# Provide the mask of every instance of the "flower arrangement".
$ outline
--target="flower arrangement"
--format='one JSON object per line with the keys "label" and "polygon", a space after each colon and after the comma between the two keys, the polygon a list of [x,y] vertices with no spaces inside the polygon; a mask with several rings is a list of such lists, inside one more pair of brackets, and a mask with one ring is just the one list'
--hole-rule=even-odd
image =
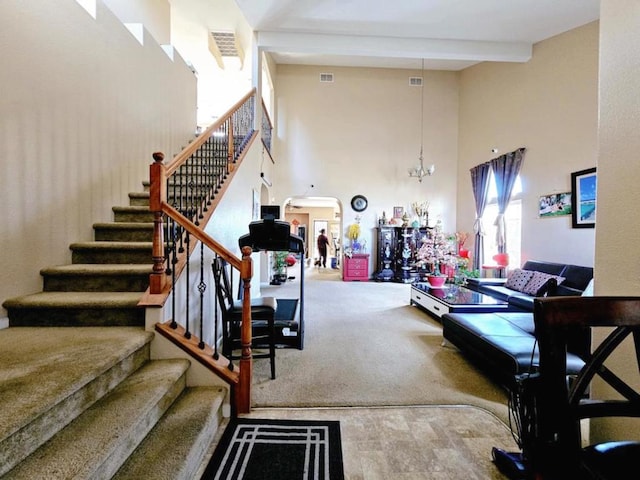
{"label": "flower arrangement", "polygon": [[469,236],[469,233],[465,232],[456,232],[455,235],[456,240],[458,247],[459,250],[463,248]]}
{"label": "flower arrangement", "polygon": [[437,275],[441,275],[441,267],[450,267],[454,268],[458,266],[458,257],[456,249],[451,240],[455,238],[454,236],[445,234],[442,230],[442,223],[438,221],[432,233],[431,238],[427,238],[416,253],[416,257],[420,266],[424,267],[429,266],[433,274]]}
{"label": "flower arrangement", "polygon": [[421,217],[428,213],[428,211],[430,204],[427,200],[422,202],[414,202],[412,203],[412,207],[417,216]]}
{"label": "flower arrangement", "polygon": [[361,242],[359,239],[361,231],[360,222],[360,216],[356,216],[355,222],[348,226],[346,236],[350,242],[350,247],[345,250],[345,255],[350,257],[352,253],[356,253],[364,248],[364,242]]}
{"label": "flower arrangement", "polygon": [[360,235],[360,227],[359,223],[354,223],[350,225],[349,224],[347,234],[347,238],[353,242],[353,241],[357,241]]}
{"label": "flower arrangement", "polygon": [[422,202],[412,202],[412,208],[419,219],[423,226],[428,226],[428,211],[430,204],[427,200]]}

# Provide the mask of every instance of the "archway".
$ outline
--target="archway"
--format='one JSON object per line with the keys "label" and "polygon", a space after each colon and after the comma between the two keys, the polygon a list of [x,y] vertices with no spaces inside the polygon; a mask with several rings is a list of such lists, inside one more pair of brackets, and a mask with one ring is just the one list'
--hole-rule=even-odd
{"label": "archway", "polygon": [[331,257],[335,257],[335,267],[340,269],[342,251],[343,211],[342,203],[336,197],[297,196],[287,198],[282,206],[281,217],[292,225],[292,233],[302,236],[305,243],[305,260],[308,266],[318,255],[315,240],[318,230],[322,227],[326,228],[331,246]]}

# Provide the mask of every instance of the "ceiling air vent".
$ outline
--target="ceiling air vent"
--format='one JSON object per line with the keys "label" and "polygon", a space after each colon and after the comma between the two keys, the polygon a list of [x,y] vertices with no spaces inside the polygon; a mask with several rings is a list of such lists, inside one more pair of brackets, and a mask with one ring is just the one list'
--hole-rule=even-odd
{"label": "ceiling air vent", "polygon": [[234,32],[224,31],[212,31],[209,40],[209,50],[216,60],[220,68],[225,69],[223,58],[238,58],[240,61],[241,68],[244,60],[244,52]]}
{"label": "ceiling air vent", "polygon": [[329,83],[333,83],[334,79],[334,77],[332,73],[320,73],[320,82]]}
{"label": "ceiling air vent", "polygon": [[421,77],[409,77],[409,85],[412,86],[422,86],[423,84],[423,78]]}
{"label": "ceiling air vent", "polygon": [[236,40],[234,32],[210,32],[217,46],[221,56],[239,56],[236,48]]}

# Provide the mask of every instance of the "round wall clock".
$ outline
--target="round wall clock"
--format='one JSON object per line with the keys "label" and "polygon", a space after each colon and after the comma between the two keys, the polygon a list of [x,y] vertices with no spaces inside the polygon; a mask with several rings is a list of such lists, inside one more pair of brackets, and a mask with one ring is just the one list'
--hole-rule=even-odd
{"label": "round wall clock", "polygon": [[361,212],[365,210],[368,206],[368,202],[366,198],[362,195],[355,195],[351,200],[351,205],[353,210],[357,212]]}

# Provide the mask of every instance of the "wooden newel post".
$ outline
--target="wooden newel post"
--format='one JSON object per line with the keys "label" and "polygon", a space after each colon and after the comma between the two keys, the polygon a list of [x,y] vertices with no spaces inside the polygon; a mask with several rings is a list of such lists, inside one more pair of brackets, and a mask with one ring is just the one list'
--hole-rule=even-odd
{"label": "wooden newel post", "polygon": [[239,386],[240,395],[238,395],[238,413],[249,413],[251,409],[252,358],[251,343],[252,336],[251,313],[251,279],[253,275],[252,262],[251,255],[252,251],[251,247],[242,247],[242,260],[240,272],[240,277],[243,282],[243,302],[241,332],[241,352]]}
{"label": "wooden newel post", "polygon": [[166,188],[165,167],[163,163],[164,155],[161,151],[153,153],[154,162],[150,167],[150,190],[149,207],[154,216],[152,256],[153,267],[150,276],[150,294],[157,294],[161,293],[165,287],[166,281],[165,269],[164,242],[163,233],[162,202],[166,200]]}

